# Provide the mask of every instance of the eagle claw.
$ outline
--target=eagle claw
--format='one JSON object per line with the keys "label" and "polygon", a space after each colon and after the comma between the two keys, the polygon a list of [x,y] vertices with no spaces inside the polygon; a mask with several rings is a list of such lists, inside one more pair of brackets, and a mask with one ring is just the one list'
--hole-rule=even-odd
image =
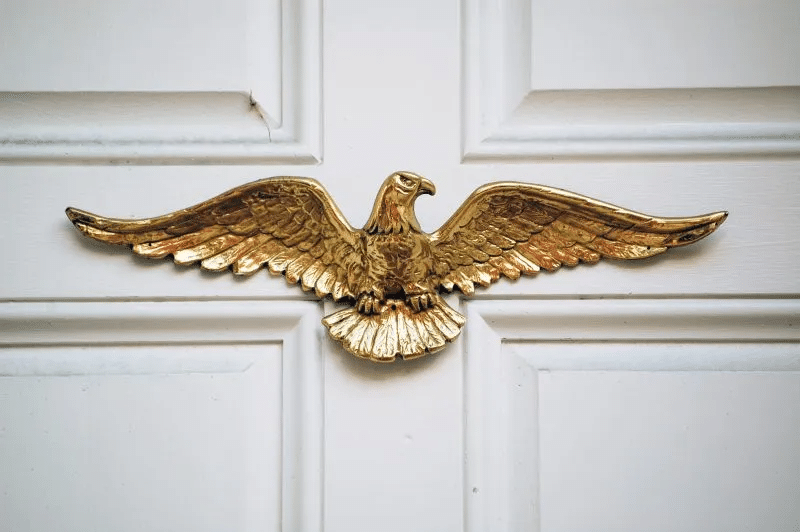
{"label": "eagle claw", "polygon": [[380,299],[370,294],[363,294],[358,298],[357,305],[357,310],[359,313],[367,315],[380,313],[381,305]]}
{"label": "eagle claw", "polygon": [[433,299],[427,292],[422,294],[411,295],[407,297],[407,301],[415,312],[419,312],[433,306]]}

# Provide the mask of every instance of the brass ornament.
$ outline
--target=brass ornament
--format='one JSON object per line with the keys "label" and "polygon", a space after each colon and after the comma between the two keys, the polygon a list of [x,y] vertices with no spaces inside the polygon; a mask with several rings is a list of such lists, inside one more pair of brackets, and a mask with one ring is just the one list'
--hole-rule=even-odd
{"label": "brass ornament", "polygon": [[398,354],[407,359],[438,351],[459,334],[466,318],[445,303],[439,294],[457,288],[466,295],[474,294],[475,285],[488,286],[502,276],[517,280],[521,275],[597,261],[601,258],[638,259],[656,255],[671,247],[690,244],[712,233],[727,217],[726,211],[686,218],[659,218],[641,214],[560,189],[517,182],[495,182],[478,188],[439,230],[431,234],[422,232],[414,212],[414,202],[420,195],[436,193],[431,181],[410,172],[395,172],[383,182],[366,226],[359,231],[350,225],[322,185],[311,178],[274,177],[245,184],[195,206],[156,218],[133,220],[106,218],[68,207],[67,216],[82,233],[99,241],[130,246],[135,253],[153,258],[172,256],[175,263],[183,265],[199,263],[203,269],[249,276],[266,264],[272,274],[284,274],[290,284],[300,283],[304,290],[350,302],[351,306],[322,319],[332,337],[354,355],[375,361],[392,362]]}

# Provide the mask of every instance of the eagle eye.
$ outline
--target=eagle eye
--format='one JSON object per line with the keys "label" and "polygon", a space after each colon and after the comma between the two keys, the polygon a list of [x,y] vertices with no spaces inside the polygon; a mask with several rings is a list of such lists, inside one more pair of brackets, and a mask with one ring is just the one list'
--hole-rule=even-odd
{"label": "eagle eye", "polygon": [[411,187],[414,185],[414,181],[409,178],[398,173],[400,181],[404,186]]}

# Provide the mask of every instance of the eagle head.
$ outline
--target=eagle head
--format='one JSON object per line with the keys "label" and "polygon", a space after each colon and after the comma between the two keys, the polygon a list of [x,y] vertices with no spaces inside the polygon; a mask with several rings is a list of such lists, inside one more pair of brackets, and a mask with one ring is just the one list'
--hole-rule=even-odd
{"label": "eagle head", "polygon": [[364,228],[367,233],[374,234],[402,233],[411,231],[422,232],[414,211],[414,203],[417,197],[423,194],[435,194],[435,187],[431,181],[414,173],[402,171],[391,174],[386,178],[376,198],[372,212]]}

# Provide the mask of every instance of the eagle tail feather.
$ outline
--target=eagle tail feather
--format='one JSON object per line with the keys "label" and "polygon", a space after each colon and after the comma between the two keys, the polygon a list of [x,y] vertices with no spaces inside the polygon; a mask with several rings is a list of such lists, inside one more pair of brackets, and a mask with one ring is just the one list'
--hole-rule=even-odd
{"label": "eagle tail feather", "polygon": [[453,309],[438,294],[433,297],[433,304],[429,308],[416,312],[401,299],[389,299],[381,304],[379,312],[372,314],[362,314],[352,307],[341,310],[325,317],[322,321],[332,338],[342,343],[346,350],[359,357],[379,362],[393,362],[398,355],[404,359],[415,358],[438,351],[458,336],[465,322],[465,317]]}

